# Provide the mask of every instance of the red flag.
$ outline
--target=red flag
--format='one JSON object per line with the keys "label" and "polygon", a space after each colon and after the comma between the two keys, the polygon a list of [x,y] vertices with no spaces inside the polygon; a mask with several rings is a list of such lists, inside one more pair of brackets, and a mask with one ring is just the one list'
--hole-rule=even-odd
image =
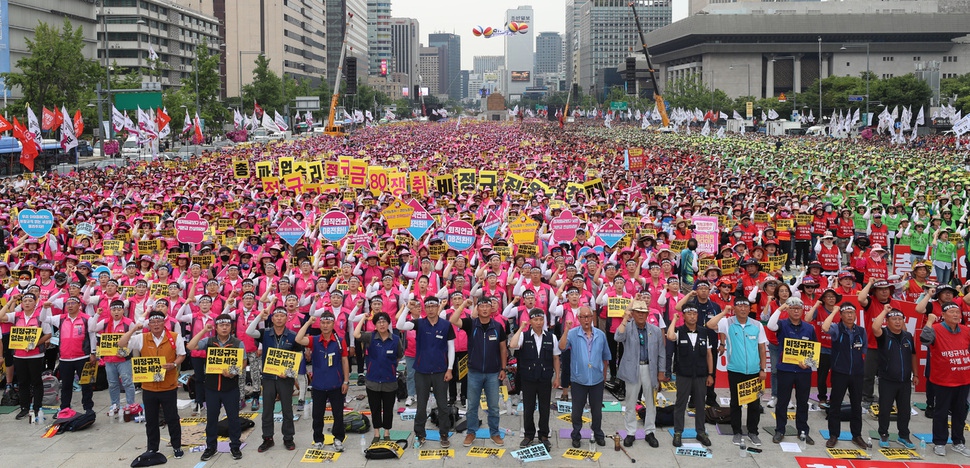
{"label": "red flag", "polygon": [[255,114],[257,118],[261,118],[263,114],[263,110],[254,99],[254,114]]}
{"label": "red flag", "polygon": [[1,115],[0,116],[0,133],[8,131],[14,129],[14,126]]}
{"label": "red flag", "polygon": [[201,122],[197,113],[194,120],[194,139],[196,144],[202,144],[204,138],[201,126]]}
{"label": "red flag", "polygon": [[19,123],[15,116],[13,125],[14,135],[22,144],[20,163],[30,171],[34,171],[34,160],[38,154],[38,150],[32,136],[28,134],[30,132]]}
{"label": "red flag", "polygon": [[80,110],[78,109],[75,114],[73,118],[73,125],[75,130],[75,134],[79,138],[83,131],[84,127],[82,115]]}
{"label": "red flag", "polygon": [[156,111],[156,122],[158,130],[160,131],[168,125],[171,120],[170,116],[165,113],[163,109],[159,108]]}
{"label": "red flag", "polygon": [[42,130],[50,130],[56,128],[55,121],[55,117],[56,113],[43,107],[42,118]]}

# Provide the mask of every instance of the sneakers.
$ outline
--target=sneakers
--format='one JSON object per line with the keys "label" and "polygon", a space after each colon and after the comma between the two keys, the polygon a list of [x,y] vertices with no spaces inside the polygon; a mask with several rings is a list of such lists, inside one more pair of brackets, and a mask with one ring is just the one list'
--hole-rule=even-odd
{"label": "sneakers", "polygon": [[497,434],[490,437],[491,441],[497,446],[501,447],[504,446],[504,441],[500,435]]}
{"label": "sneakers", "polygon": [[[706,432],[701,432],[697,433],[696,438],[702,445],[706,447],[710,447],[712,444],[711,440]],[[675,446],[679,446],[681,445],[677,445]]]}
{"label": "sneakers", "polygon": [[776,397],[772,397],[769,401],[766,406],[769,408],[773,408],[775,407],[777,402],[777,398]]}
{"label": "sneakers", "polygon": [[888,435],[880,435],[879,446],[881,448],[890,448],[890,444],[889,437]]}
{"label": "sneakers", "polygon": [[21,420],[28,416],[30,412],[30,410],[26,408],[22,408],[20,412],[16,415],[16,420]]}
{"label": "sneakers", "polygon": [[796,406],[794,401],[790,401],[787,407],[788,410],[792,410],[796,409]]}
{"label": "sneakers", "polygon": [[925,417],[931,419],[934,417],[934,407],[932,406],[927,406],[924,412]]}
{"label": "sneakers", "polygon": [[772,438],[772,442],[779,445],[784,438],[786,434],[782,431],[778,431],[777,428]]}
{"label": "sneakers", "polygon": [[898,437],[895,442],[901,445],[905,448],[911,450],[916,448],[915,444],[907,438]]}
{"label": "sneakers", "polygon": [[733,437],[732,443],[735,445],[739,446],[743,443],[743,438],[742,434],[734,434]]}
{"label": "sneakers", "polygon": [[324,446],[323,442],[315,442],[311,444],[311,449],[319,450],[323,450],[325,448],[325,444]]}
{"label": "sneakers", "polygon": [[217,452],[215,448],[207,447],[204,451],[201,456],[201,461],[207,461],[211,459]]}
{"label": "sneakers", "polygon": [[[682,433],[678,432],[675,432],[673,436],[673,440],[672,445],[675,447],[681,447],[682,445]],[[698,440],[700,440],[700,434],[698,434]],[[710,442],[709,438],[707,442]]]}
{"label": "sneakers", "polygon": [[300,399],[302,400],[298,400],[297,404],[295,406],[294,410],[297,411],[304,411],[306,403],[305,400]]}
{"label": "sneakers", "polygon": [[646,434],[645,439],[645,440],[651,447],[655,448],[659,447],[659,442],[656,438],[654,433],[650,433]]}
{"label": "sneakers", "polygon": [[442,449],[446,449],[450,448],[451,445],[449,440],[447,436],[441,436],[439,442],[440,446]]}
{"label": "sneakers", "polygon": [[118,405],[113,404],[109,409],[107,412],[107,416],[108,418],[112,418],[117,416],[119,412],[119,409]]}
{"label": "sneakers", "polygon": [[358,386],[363,386],[365,383],[365,376],[364,374],[360,374],[358,377],[356,384]]}
{"label": "sneakers", "polygon": [[470,433],[465,436],[463,443],[463,447],[470,447],[473,443],[475,440],[476,436],[474,433]]}
{"label": "sneakers", "polygon": [[258,397],[254,397],[250,408],[251,408],[251,412],[255,412],[259,410],[260,406],[259,399]]}
{"label": "sneakers", "polygon": [[571,443],[572,447],[578,449],[581,447],[581,443],[580,439],[572,439]]}
{"label": "sneakers", "polygon": [[935,445],[934,448],[934,453],[939,456],[945,456],[946,454],[945,445]]}
{"label": "sneakers", "polygon": [[627,435],[623,440],[623,445],[626,447],[632,447],[635,441],[635,436],[633,435]]}
{"label": "sneakers", "polygon": [[179,447],[180,448],[174,448],[173,451],[174,458],[179,459],[183,458],[184,454],[183,448]]}
{"label": "sneakers", "polygon": [[414,402],[414,398],[412,396],[408,396],[405,401],[405,405],[406,407],[410,407]]}
{"label": "sneakers", "polygon": [[344,451],[343,442],[337,439],[334,439],[333,444],[334,451],[339,453]]}
{"label": "sneakers", "polygon": [[548,437],[540,437],[540,441],[546,448],[547,452],[551,451],[551,443]]}
{"label": "sneakers", "polygon": [[[284,446],[287,450],[291,451],[295,450],[296,446],[293,440],[284,440]],[[334,444],[335,449],[337,448],[337,444],[339,441],[335,439]]]}
{"label": "sneakers", "polygon": [[257,452],[262,453],[268,450],[274,446],[275,444],[274,440],[271,438],[264,438],[262,444],[258,447]]}
{"label": "sneakers", "polygon": [[749,432],[748,436],[749,440],[756,446],[760,446],[762,445],[762,441],[760,439],[757,434],[750,434]]}
{"label": "sneakers", "polygon": [[952,446],[952,450],[965,456],[966,457],[970,457],[970,449],[967,448],[965,444],[957,444]]}
{"label": "sneakers", "polygon": [[524,448],[528,447],[532,445],[534,440],[532,437],[524,437],[520,443],[519,446],[520,448]]}
{"label": "sneakers", "polygon": [[243,457],[241,450],[238,448],[230,448],[230,453],[233,459],[235,460],[239,460]]}

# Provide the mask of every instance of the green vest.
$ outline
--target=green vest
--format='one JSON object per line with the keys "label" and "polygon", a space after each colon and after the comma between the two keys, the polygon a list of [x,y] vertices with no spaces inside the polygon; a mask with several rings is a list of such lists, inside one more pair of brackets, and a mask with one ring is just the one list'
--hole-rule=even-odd
{"label": "green vest", "polygon": [[868,220],[864,218],[864,214],[855,213],[851,216],[853,217],[854,229],[857,231],[866,231],[868,226]]}
{"label": "green vest", "polygon": [[914,233],[911,237],[909,245],[910,245],[912,250],[918,252],[925,252],[931,241],[930,234],[918,233]]}
{"label": "green vest", "polygon": [[899,245],[903,245],[908,246],[911,244],[913,236],[912,234],[907,235],[903,234],[901,234],[899,238],[896,240],[896,244]]}
{"label": "green vest", "polygon": [[893,215],[883,214],[883,221],[887,226],[890,231],[898,231],[900,221],[902,218],[900,214]]}
{"label": "green vest", "polygon": [[932,256],[933,260],[948,263],[955,261],[956,246],[948,241],[944,242],[941,241],[934,247]]}

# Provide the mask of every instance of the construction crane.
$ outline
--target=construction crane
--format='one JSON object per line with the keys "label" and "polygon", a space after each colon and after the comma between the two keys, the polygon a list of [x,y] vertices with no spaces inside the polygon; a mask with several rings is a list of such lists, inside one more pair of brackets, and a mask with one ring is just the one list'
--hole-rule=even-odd
{"label": "construction crane", "polygon": [[666,111],[666,107],[659,86],[656,76],[656,71],[652,65],[645,38],[637,12],[635,6],[635,2],[630,2],[629,5],[633,11],[634,18],[641,43],[643,53],[647,62],[648,71],[650,75],[654,90],[654,96],[657,110],[660,114],[663,127],[669,127],[669,119]]}
{"label": "construction crane", "polygon": [[329,114],[324,134],[332,136],[345,136],[344,127],[335,125],[335,116],[339,98],[341,77],[343,72],[343,68],[347,49],[347,38],[352,19],[354,15],[352,12],[348,12],[348,17],[345,25],[344,34],[339,61],[329,110]]}

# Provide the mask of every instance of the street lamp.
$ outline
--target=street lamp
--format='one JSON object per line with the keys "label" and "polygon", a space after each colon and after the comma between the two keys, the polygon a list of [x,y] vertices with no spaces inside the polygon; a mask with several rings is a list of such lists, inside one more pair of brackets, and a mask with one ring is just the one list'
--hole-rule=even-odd
{"label": "street lamp", "polygon": [[819,123],[821,124],[823,112],[822,101],[822,70],[822,53],[821,51],[822,39],[820,35],[818,38],[818,51],[819,73]]}
{"label": "street lamp", "polygon": [[839,50],[846,50],[849,48],[860,48],[864,45],[866,49],[866,92],[865,96],[866,106],[866,111],[865,124],[868,128],[870,124],[869,104],[870,98],[869,93],[870,71],[870,45],[869,41],[864,43],[842,44]]}
{"label": "street lamp", "polygon": [[241,109],[243,105],[242,98],[242,56],[248,54],[263,55],[263,51],[244,51],[240,50],[238,53],[238,66],[239,70],[238,93],[240,104]]}
{"label": "street lamp", "polygon": [[737,65],[732,65],[728,68],[733,70],[736,67],[745,67],[746,69],[747,90],[747,96],[751,96],[750,85],[750,64],[735,64]]}

